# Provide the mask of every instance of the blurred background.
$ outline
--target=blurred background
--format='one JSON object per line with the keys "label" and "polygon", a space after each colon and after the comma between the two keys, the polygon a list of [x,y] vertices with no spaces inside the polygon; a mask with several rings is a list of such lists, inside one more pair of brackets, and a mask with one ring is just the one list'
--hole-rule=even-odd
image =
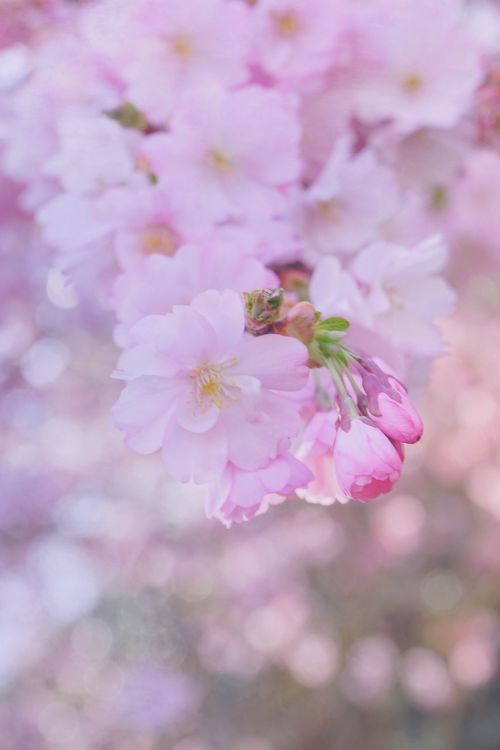
{"label": "blurred background", "polygon": [[405,477],[395,493],[370,505],[319,507],[293,500],[246,524],[228,530],[204,518],[201,491],[170,484],[158,457],[139,458],[126,450],[108,415],[119,385],[109,378],[115,359],[110,319],[80,298],[49,263],[28,219],[16,211],[13,185],[3,184],[1,235],[0,444],[3,459],[0,474],[0,749],[5,750],[344,750],[498,750],[500,743],[499,609],[500,605],[500,283],[490,262],[469,246],[457,246],[450,272],[461,299],[455,316],[442,324],[450,352],[435,363],[422,404],[427,432],[420,445],[409,448]]}
{"label": "blurred background", "polygon": [[[15,185],[0,183],[0,750],[500,750],[500,284],[498,224],[500,181],[490,189],[487,249],[480,237],[455,242],[448,276],[460,294],[455,316],[441,323],[449,352],[434,363],[420,406],[427,426],[423,442],[408,449],[405,477],[393,494],[368,506],[351,504],[320,507],[293,500],[250,522],[227,530],[204,518],[202,491],[170,483],[158,457],[139,458],[124,448],[108,414],[120,386],[110,378],[117,355],[111,342],[113,321],[76,293],[52,264],[28,217],[18,211]],[[5,28],[5,34],[19,35],[19,28]],[[20,2],[19,25],[26,19]]]}

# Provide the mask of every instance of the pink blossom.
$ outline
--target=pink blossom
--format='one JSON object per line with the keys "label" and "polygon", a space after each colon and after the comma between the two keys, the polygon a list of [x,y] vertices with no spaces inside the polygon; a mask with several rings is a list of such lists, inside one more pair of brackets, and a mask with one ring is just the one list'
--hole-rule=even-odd
{"label": "pink blossom", "polygon": [[185,220],[197,226],[230,218],[255,217],[267,219],[284,211],[284,198],[281,189],[298,178],[300,167],[298,150],[299,130],[292,100],[287,96],[254,85],[231,93],[218,89],[208,89],[189,98],[173,119],[171,135],[153,135],[144,147],[144,151],[156,176],[171,192],[173,204]]}
{"label": "pink blossom", "polygon": [[500,156],[494,150],[478,149],[471,153],[464,166],[463,173],[457,182],[452,196],[451,211],[452,226],[461,240],[471,243],[480,243],[490,250],[495,250],[498,245],[498,236],[500,232],[500,214],[498,208],[500,197]]}
{"label": "pink blossom", "polygon": [[316,265],[310,283],[310,293],[311,299],[316,308],[322,313],[324,317],[340,315],[346,317],[351,321],[370,324],[372,319],[369,307],[366,303],[362,290],[355,277],[349,269],[343,269],[338,258],[332,255],[321,258]]}
{"label": "pink blossom", "polygon": [[[378,356],[391,363],[396,377],[443,350],[435,319],[449,313],[455,297],[442,276],[447,257],[446,243],[433,235],[440,231],[464,245],[493,244],[497,225],[494,213],[497,165],[490,149],[476,150],[479,136],[484,147],[492,143],[496,98],[494,74],[478,99],[474,94],[482,71],[494,71],[493,48],[474,36],[472,16],[460,0],[374,0],[367,5],[340,0],[80,0],[65,11],[66,0],[41,0],[39,17],[58,20],[22,50],[23,63],[13,74],[9,54],[0,58],[0,169],[19,183],[15,201],[37,221],[40,239],[55,251],[48,292],[55,277],[63,285],[62,271],[77,283],[78,298],[112,309],[116,343],[123,347],[119,374],[127,383],[114,412],[130,446],[143,454],[161,450],[168,469],[176,479],[213,483],[215,514],[227,520],[260,512],[298,483],[297,455],[316,477],[298,491],[320,503],[346,497],[334,466],[335,445],[342,442],[350,411],[395,442],[418,440],[422,425],[402,385],[370,367]],[[333,321],[320,326],[320,317],[346,316],[350,329],[337,335]],[[251,303],[245,323],[242,291]],[[44,17],[42,8],[62,10]]]}
{"label": "pink blossom", "polygon": [[[139,4],[139,10],[133,15],[129,36],[138,45],[139,53],[132,56],[123,57],[128,99],[147,114],[153,123],[165,123],[188,90],[195,88],[201,90],[215,82],[230,87],[242,84],[249,77],[246,66],[250,32],[248,10],[243,3],[237,3],[226,0],[186,0],[166,3],[161,0],[150,0]],[[123,46],[122,54],[129,51]]]}
{"label": "pink blossom", "polygon": [[336,410],[317,412],[312,418],[302,434],[297,456],[312,471],[313,479],[306,487],[297,489],[297,495],[308,502],[324,505],[330,505],[337,501],[346,502],[347,498],[341,488],[337,478],[333,456],[333,447],[336,439],[338,414]]}
{"label": "pink blossom", "polygon": [[43,237],[50,246],[57,250],[56,265],[70,277],[73,282],[87,294],[91,291],[92,299],[100,299],[100,305],[104,306],[109,299],[110,286],[116,274],[113,254],[110,250],[114,227],[105,212],[101,212],[102,207],[99,200],[66,193],[62,193],[39,210],[37,216]]}
{"label": "pink blossom", "polygon": [[122,343],[126,340],[130,327],[141,318],[153,314],[162,314],[170,312],[175,304],[188,304],[198,294],[208,289],[222,290],[231,289],[241,292],[246,290],[277,286],[277,278],[259,260],[221,237],[219,244],[184,245],[173,255],[167,255],[156,252],[145,256],[142,263],[131,267],[117,277],[114,287],[112,303],[119,322],[118,340]]}
{"label": "pink blossom", "polygon": [[332,66],[335,61],[342,30],[339,21],[339,6],[335,9],[335,0],[308,0],[307,4],[300,0],[259,0],[255,12],[255,28],[254,35],[256,60],[265,71],[283,81],[295,81],[323,73]]}
{"label": "pink blossom", "polygon": [[316,253],[344,253],[356,250],[372,238],[380,236],[382,226],[395,212],[397,205],[397,184],[390,170],[379,163],[373,151],[366,149],[352,157],[349,141],[344,138],[334,149],[322,172],[306,193],[303,211],[304,230],[307,240],[306,257],[314,257]]}
{"label": "pink blossom", "polygon": [[393,398],[385,392],[380,393],[377,400],[378,409],[381,415],[370,414],[371,421],[392,440],[410,444],[417,442],[421,438],[423,430],[422,421],[410,400],[406,389],[394,378],[390,377],[389,382],[398,395],[400,400]]}
{"label": "pink blossom", "polygon": [[26,181],[31,189],[47,179],[43,176],[45,163],[57,152],[58,140],[56,127],[60,117],[75,107],[83,113],[87,107],[92,114],[114,108],[119,101],[116,82],[103,74],[99,58],[94,55],[91,50],[85,47],[67,30],[48,38],[38,51],[35,69],[24,84],[11,93],[11,103],[9,113],[9,125],[6,139],[3,163],[8,174],[16,179]]}
{"label": "pink blossom", "polygon": [[140,137],[138,132],[123,127],[106,115],[97,115],[76,109],[71,109],[60,118],[57,126],[59,145],[54,157],[46,161],[44,172],[47,176],[57,177],[63,189],[69,192],[83,195],[100,194],[106,189],[120,184],[146,180],[145,176],[136,170],[134,151],[137,149]]}
{"label": "pink blossom", "polygon": [[62,193],[39,210],[38,217],[45,238],[50,245],[62,251],[74,251],[98,240],[109,234],[113,228],[113,224],[107,218],[99,216],[95,199],[90,199],[66,193]]}
{"label": "pink blossom", "polygon": [[[172,207],[169,192],[158,186],[154,186],[148,185],[131,185],[108,192],[101,204],[106,214],[116,227],[114,238],[114,246],[119,265],[126,271],[140,271],[142,265],[152,254],[173,255],[182,244],[185,229]],[[192,233],[191,240],[197,239],[196,233]]]}
{"label": "pink blossom", "polygon": [[441,338],[434,324],[435,319],[450,313],[454,305],[455,295],[445,280],[438,276],[446,261],[447,249],[441,238],[436,236],[430,238],[413,249],[386,243],[376,243],[362,250],[352,264],[352,272],[366,290],[366,302],[374,317],[374,327],[392,343],[408,354],[428,356],[441,351]]}
{"label": "pink blossom", "polygon": [[136,344],[123,354],[120,363],[119,375],[129,382],[114,408],[115,423],[125,432],[127,444],[139,453],[153,453],[161,448],[164,461],[170,474],[181,481],[195,480],[200,483],[222,472],[229,461],[242,470],[252,471],[263,467],[276,457],[282,443],[298,433],[300,422],[294,407],[280,392],[299,390],[307,379],[307,349],[296,340],[274,335],[251,338],[244,334],[244,312],[242,300],[236,292],[210,290],[197,296],[189,306],[175,306],[171,315],[149,316],[138,323],[133,332]]}
{"label": "pink blossom", "polygon": [[480,80],[481,72],[479,56],[461,15],[459,3],[454,0],[443,0],[437,4],[432,0],[421,0],[418,4],[410,0],[383,0],[378,22],[369,16],[362,32],[369,38],[364,42],[372,47],[374,61],[357,78],[357,111],[361,117],[371,122],[391,117],[401,130],[407,131],[426,126],[449,127],[456,125],[471,103],[474,90]]}
{"label": "pink blossom", "polygon": [[1,16],[0,39],[0,49],[10,47],[21,42],[25,43],[46,27],[58,20],[58,16],[64,7],[64,3],[59,0],[20,0],[2,0],[2,5],[0,9]]}
{"label": "pink blossom", "polygon": [[335,85],[317,90],[308,91],[303,100],[302,121],[303,134],[302,141],[302,148],[306,175],[309,180],[316,178],[324,168],[335,147],[350,131],[352,116],[352,88],[341,84],[336,80]]}
{"label": "pink blossom", "polygon": [[378,140],[379,147],[383,150],[384,158],[390,165],[403,187],[426,192],[426,199],[437,187],[445,189],[456,179],[464,159],[469,152],[469,146],[464,137],[464,133],[459,129],[453,131],[436,128],[426,128],[411,133],[402,138],[392,129],[387,130]]}
{"label": "pink blossom", "polygon": [[402,466],[402,458],[398,450],[385,434],[375,426],[362,419],[352,419],[348,429],[338,428],[333,454],[338,481],[345,495],[350,498],[363,502],[367,502],[390,491],[395,483],[399,480]]}
{"label": "pink blossom", "polygon": [[209,517],[215,516],[226,522],[236,522],[247,520],[256,514],[266,509],[266,500],[271,501],[270,495],[278,495],[285,499],[296,489],[303,486],[314,478],[306,466],[288,453],[280,455],[258,470],[252,471],[244,471],[231,464],[228,465],[222,476],[211,482],[209,496],[207,504],[207,513]]}
{"label": "pink blossom", "polygon": [[301,253],[301,242],[287,216],[271,218],[258,217],[256,221],[249,220],[246,224],[228,224],[217,226],[205,236],[209,242],[223,242],[239,248],[239,252],[254,256],[268,265],[285,263],[299,260]]}

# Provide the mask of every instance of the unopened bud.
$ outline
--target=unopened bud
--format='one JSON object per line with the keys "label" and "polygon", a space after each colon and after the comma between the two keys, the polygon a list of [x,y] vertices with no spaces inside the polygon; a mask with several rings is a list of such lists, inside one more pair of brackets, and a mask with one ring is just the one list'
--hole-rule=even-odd
{"label": "unopened bud", "polygon": [[247,330],[254,334],[265,333],[274,324],[280,320],[283,301],[283,289],[264,289],[244,293],[245,302],[246,324]]}
{"label": "unopened bud", "polygon": [[289,310],[283,323],[280,327],[280,332],[286,335],[294,337],[298,339],[307,346],[313,341],[315,334],[315,326],[318,318],[318,314],[313,305],[309,302],[299,302]]}

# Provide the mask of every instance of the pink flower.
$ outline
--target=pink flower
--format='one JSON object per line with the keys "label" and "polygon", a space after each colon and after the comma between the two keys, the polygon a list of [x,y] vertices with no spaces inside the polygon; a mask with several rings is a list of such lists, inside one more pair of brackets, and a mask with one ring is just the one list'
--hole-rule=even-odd
{"label": "pink flower", "polygon": [[441,337],[433,322],[438,318],[447,315],[452,311],[455,299],[454,293],[445,280],[438,275],[445,265],[447,258],[447,247],[439,236],[433,236],[411,249],[399,245],[379,242],[369,246],[360,252],[351,266],[354,275],[365,290],[366,306],[373,316],[373,328],[405,353],[414,356],[433,356],[441,351]]}
{"label": "pink flower", "polygon": [[114,408],[115,423],[125,432],[127,444],[139,453],[152,453],[161,449],[164,462],[171,475],[181,481],[204,482],[223,472],[229,462],[239,469],[250,471],[262,468],[281,453],[283,444],[299,432],[300,420],[295,408],[282,392],[300,390],[307,378],[307,349],[296,340],[276,335],[269,335],[253,338],[244,333],[244,304],[236,292],[210,290],[197,296],[189,306],[175,306],[171,315],[149,316],[138,323],[132,333],[137,343],[123,354],[118,375],[129,382]]}
{"label": "pink flower", "polygon": [[241,252],[247,255],[252,255],[270,266],[276,263],[283,263],[296,261],[300,256],[300,242],[291,224],[286,217],[271,218],[267,219],[260,217],[255,221],[244,224],[228,224],[217,226],[206,236],[209,242],[230,244],[234,247],[239,247]]}
{"label": "pink flower", "polygon": [[98,115],[77,109],[70,109],[59,119],[58,128],[59,145],[55,155],[45,163],[44,173],[49,176],[57,177],[64,190],[80,195],[100,195],[105,189],[134,181],[145,182],[147,177],[136,170],[134,151],[138,146],[140,135],[136,131],[122,127],[108,116]]}
{"label": "pink flower", "polygon": [[108,237],[113,228],[113,223],[106,217],[100,215],[96,200],[66,193],[61,193],[38,211],[37,218],[41,226],[44,237],[49,244],[69,255],[74,252],[100,240],[104,237]]}
{"label": "pink flower", "polygon": [[284,199],[281,188],[298,179],[300,168],[298,148],[300,134],[292,99],[275,91],[252,86],[230,93],[217,89],[207,89],[187,99],[173,120],[171,134],[152,135],[144,145],[144,153],[150,162],[152,170],[171,193],[174,208],[195,227],[231,218],[268,219],[284,210]]}
{"label": "pink flower", "polygon": [[88,108],[91,113],[101,113],[117,105],[116,81],[103,75],[99,59],[88,46],[82,45],[73,32],[48,34],[37,50],[34,68],[25,83],[9,94],[11,98],[10,114],[15,120],[9,123],[6,135],[5,166],[7,173],[18,180],[25,180],[31,192],[47,179],[43,177],[45,164],[57,151],[57,136],[56,127],[63,115],[75,107],[81,112]]}
{"label": "pink flower", "polygon": [[96,296],[103,305],[109,298],[109,289],[116,272],[113,255],[110,249],[113,228],[113,224],[101,210],[100,202],[95,198],[87,198],[67,193],[62,193],[38,211],[37,218],[42,231],[42,236],[50,246],[58,251],[56,262],[59,268],[69,275],[72,281],[87,294],[91,294],[95,304]]}
{"label": "pink flower", "polygon": [[371,421],[391,439],[400,442],[410,444],[415,443],[421,438],[423,430],[422,421],[409,398],[406,390],[397,379],[389,377],[389,382],[400,398],[400,402],[383,391],[378,395],[377,403],[380,416],[370,414]]}
{"label": "pink flower", "polygon": [[380,235],[382,225],[394,214],[398,202],[396,181],[390,170],[379,163],[373,151],[366,149],[351,157],[349,139],[343,139],[333,151],[322,172],[306,193],[302,214],[305,235],[308,241],[306,256],[315,259],[318,253],[351,253],[370,240]]}
{"label": "pink flower", "polygon": [[392,118],[401,130],[407,131],[426,126],[449,127],[456,125],[471,103],[474,91],[481,78],[481,72],[479,56],[460,10],[460,4],[454,0],[420,0],[417,4],[411,0],[384,0],[380,5],[381,12],[378,19],[368,14],[364,25],[362,14],[360,35],[366,37],[364,44],[372,49],[373,61],[362,72],[358,71],[354,82],[358,84],[357,99],[357,113],[369,122]]}
{"label": "pink flower", "polygon": [[368,418],[371,424],[375,424],[380,429],[393,441],[410,444],[418,441],[422,437],[423,426],[420,418],[409,398],[407,390],[403,384],[388,371],[387,365],[365,356],[359,357],[351,365],[351,375],[356,382],[355,387],[350,387],[350,393],[361,414]]}
{"label": "pink flower", "polygon": [[248,11],[244,3],[237,3],[226,0],[183,0],[179,2],[165,2],[161,0],[150,0],[139,5],[139,11],[132,20],[129,36],[138,47],[134,55],[130,55],[127,47],[123,45],[123,64],[128,85],[127,96],[134,104],[146,113],[153,123],[165,123],[186,92],[194,88],[201,90],[216,82],[228,87],[242,84],[249,77],[246,65],[250,31]]}
{"label": "pink flower", "polygon": [[285,499],[296,489],[303,486],[314,478],[307,467],[291,455],[286,453],[272,460],[265,466],[254,471],[242,471],[230,463],[222,476],[211,482],[207,507],[207,515],[217,517],[226,522],[238,522],[250,519],[254,515],[267,509],[267,503],[272,501],[271,495],[278,495]]}
{"label": "pink flower", "polygon": [[297,496],[309,502],[324,505],[330,505],[337,501],[346,502],[347,498],[340,487],[337,477],[332,453],[337,431],[337,410],[316,412],[303,432],[297,453],[297,457],[312,471],[313,479],[306,487],[297,489]]}
{"label": "pink flower", "polygon": [[496,151],[484,149],[477,149],[472,151],[464,166],[463,174],[457,182],[452,198],[452,215],[453,227],[460,238],[470,243],[479,243],[497,255],[498,251],[498,238],[500,231],[500,214],[498,209],[500,198],[500,156]]}
{"label": "pink flower", "polygon": [[349,132],[352,115],[352,87],[342,86],[338,84],[315,92],[304,98],[302,113],[302,126],[303,130],[302,149],[305,173],[310,181],[315,178],[324,168],[337,143]]}
{"label": "pink flower", "polygon": [[183,243],[184,228],[180,223],[178,217],[171,207],[171,200],[168,192],[158,186],[128,186],[113,191],[104,196],[106,213],[117,227],[114,243],[117,258],[120,265],[125,271],[139,271],[146,259],[153,254],[172,255]]}
{"label": "pink flower", "polygon": [[349,429],[338,428],[337,434],[334,446],[333,455],[337,477],[341,487],[346,496],[352,499],[366,502],[390,491],[395,483],[399,480],[402,467],[402,457],[398,450],[384,433],[375,426],[362,419],[351,419]]}
{"label": "pink flower", "polygon": [[353,274],[347,269],[343,269],[337,257],[331,255],[321,258],[315,267],[310,284],[310,294],[311,300],[315,306],[325,317],[334,316],[345,316],[350,320],[369,325],[372,319],[369,308],[363,296],[362,291]]}
{"label": "pink flower", "polygon": [[330,68],[335,60],[341,32],[338,9],[333,0],[310,0],[306,3],[301,0],[259,0],[255,11],[256,21],[254,36],[257,61],[266,72],[284,81],[295,81],[323,73]]}
{"label": "pink flower", "polygon": [[229,289],[242,292],[246,290],[277,286],[277,278],[258,259],[221,237],[220,244],[183,245],[174,255],[165,255],[155,252],[145,257],[142,263],[131,267],[119,276],[115,282],[112,303],[119,321],[118,338],[120,344],[125,343],[131,326],[146,315],[170,313],[174,305],[187,304],[198,294],[208,289],[222,290]]}

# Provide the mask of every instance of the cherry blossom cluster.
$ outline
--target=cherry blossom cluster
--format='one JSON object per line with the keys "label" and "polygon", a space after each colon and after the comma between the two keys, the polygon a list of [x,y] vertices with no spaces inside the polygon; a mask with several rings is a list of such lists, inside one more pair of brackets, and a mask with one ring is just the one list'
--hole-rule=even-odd
{"label": "cherry blossom cluster", "polygon": [[[114,375],[126,382],[112,414],[131,449],[142,454],[161,452],[168,474],[180,481],[208,485],[207,513],[226,522],[245,520],[295,493],[311,502],[368,501],[390,490],[401,474],[404,444],[418,441],[423,428],[402,381],[416,383],[443,347],[435,321],[452,310],[455,295],[442,274],[448,259],[447,242],[478,206],[469,200],[463,212],[456,209],[472,181],[460,182],[464,160],[476,159],[479,182],[498,167],[489,146],[499,138],[500,104],[498,65],[486,52],[464,5],[456,0],[374,0],[369,4],[342,0],[97,0],[83,3],[30,47],[27,69],[8,93],[1,132],[3,172],[23,186],[20,205],[35,216],[42,240],[83,297],[113,312],[115,342],[122,350]],[[450,185],[459,186],[449,215]]]}

